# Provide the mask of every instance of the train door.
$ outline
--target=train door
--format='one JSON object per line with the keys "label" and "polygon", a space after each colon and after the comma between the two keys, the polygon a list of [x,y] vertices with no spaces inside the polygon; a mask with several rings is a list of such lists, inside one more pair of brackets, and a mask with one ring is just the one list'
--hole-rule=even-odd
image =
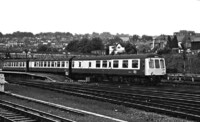
{"label": "train door", "polygon": [[26,60],[26,72],[29,72],[29,60]]}

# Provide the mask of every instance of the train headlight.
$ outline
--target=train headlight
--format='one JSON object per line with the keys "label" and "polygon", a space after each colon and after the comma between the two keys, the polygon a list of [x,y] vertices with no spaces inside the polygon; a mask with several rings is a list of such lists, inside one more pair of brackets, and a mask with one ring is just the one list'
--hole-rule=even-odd
{"label": "train headlight", "polygon": [[133,73],[136,74],[138,72],[135,70],[133,70]]}

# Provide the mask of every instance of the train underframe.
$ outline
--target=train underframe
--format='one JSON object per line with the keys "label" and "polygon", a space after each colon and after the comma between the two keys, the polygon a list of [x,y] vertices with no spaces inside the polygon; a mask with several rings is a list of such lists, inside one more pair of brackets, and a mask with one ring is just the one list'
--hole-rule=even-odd
{"label": "train underframe", "polygon": [[123,76],[115,75],[105,75],[95,74],[97,75],[91,74],[93,75],[87,74],[73,74],[72,77],[72,79],[84,81],[85,79],[85,82],[96,82],[113,83],[130,84],[136,84],[151,85],[155,85],[161,82],[162,76],[129,76],[123,75],[125,76],[121,75]]}

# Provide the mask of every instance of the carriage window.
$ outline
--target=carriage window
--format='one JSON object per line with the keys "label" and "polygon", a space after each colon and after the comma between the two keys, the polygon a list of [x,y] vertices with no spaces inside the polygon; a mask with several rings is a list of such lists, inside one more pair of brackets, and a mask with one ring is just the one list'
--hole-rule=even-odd
{"label": "carriage window", "polygon": [[36,62],[36,66],[39,67],[39,62]]}
{"label": "carriage window", "polygon": [[96,61],[96,67],[99,68],[100,68],[100,61]]}
{"label": "carriage window", "polygon": [[60,62],[58,60],[57,65],[57,67],[60,67]]}
{"label": "carriage window", "polygon": [[157,59],[155,59],[155,68],[160,68],[159,60]]}
{"label": "carriage window", "polygon": [[66,62],[62,61],[62,67],[65,67],[65,63]]}
{"label": "carriage window", "polygon": [[154,61],[151,59],[150,58],[149,64],[149,68],[154,68]]}
{"label": "carriage window", "polygon": [[113,63],[113,68],[118,68],[119,64],[118,60],[114,60]]}
{"label": "carriage window", "polygon": [[102,67],[106,68],[107,66],[107,61],[105,60],[104,59]]}
{"label": "carriage window", "polygon": [[79,67],[81,67],[81,62],[79,62]]}
{"label": "carriage window", "polygon": [[123,64],[122,67],[124,68],[128,68],[128,60],[123,60]]}
{"label": "carriage window", "polygon": [[47,62],[45,60],[44,65],[45,68],[47,66]]}
{"label": "carriage window", "polygon": [[91,67],[91,62],[89,62],[89,67]]}
{"label": "carriage window", "polygon": [[132,60],[132,68],[138,68],[138,60]]}
{"label": "carriage window", "polygon": [[160,60],[161,68],[165,68],[164,65],[164,60],[162,59]]}
{"label": "carriage window", "polygon": [[52,60],[51,65],[51,67],[54,67],[54,62]]}
{"label": "carriage window", "polygon": [[50,60],[48,63],[48,67],[50,67]]}

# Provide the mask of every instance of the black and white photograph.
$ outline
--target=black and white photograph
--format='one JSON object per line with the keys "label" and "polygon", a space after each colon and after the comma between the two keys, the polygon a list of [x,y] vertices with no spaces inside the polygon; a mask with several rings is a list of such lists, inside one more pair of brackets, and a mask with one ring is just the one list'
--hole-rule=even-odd
{"label": "black and white photograph", "polygon": [[200,122],[200,8],[200,0],[0,0],[0,122]]}

